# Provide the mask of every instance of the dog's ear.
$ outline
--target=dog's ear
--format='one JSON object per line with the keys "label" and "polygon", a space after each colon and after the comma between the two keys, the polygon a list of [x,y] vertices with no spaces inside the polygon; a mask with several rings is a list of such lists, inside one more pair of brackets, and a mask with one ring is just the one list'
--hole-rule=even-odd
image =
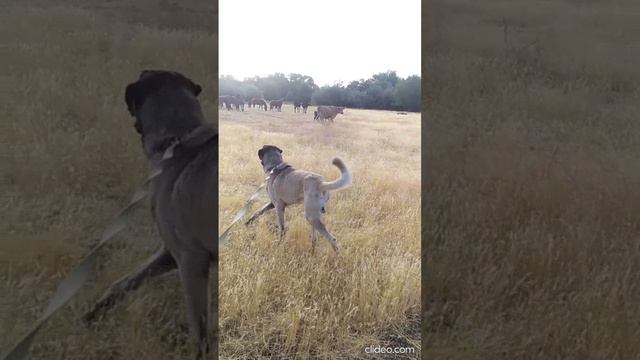
{"label": "dog's ear", "polygon": [[259,158],[261,161],[263,156],[264,150],[264,148],[260,149],[259,148],[258,153]]}
{"label": "dog's ear", "polygon": [[276,146],[272,146],[281,154],[283,153],[283,150],[282,150]]}
{"label": "dog's ear", "polygon": [[189,78],[181,74],[176,73],[178,77],[182,79],[185,83],[186,82],[188,87],[196,97],[201,93],[202,89],[202,87],[198,84],[193,81]]}
{"label": "dog's ear", "polygon": [[151,70],[144,70],[140,73],[139,78],[139,80],[141,80],[146,77],[156,72],[157,71]]}
{"label": "dog's ear", "polygon": [[181,74],[171,71],[154,69],[150,70],[151,69],[147,69],[142,71],[141,72],[138,80],[141,80],[147,77],[152,76],[182,76]]}
{"label": "dog's ear", "polygon": [[140,95],[140,86],[139,82],[129,84],[126,88],[125,93],[125,101],[129,112],[132,116],[136,116],[136,112],[137,104],[140,104],[138,99]]}
{"label": "dog's ear", "polygon": [[199,85],[194,83],[194,85],[193,90],[196,97],[201,93],[202,89],[203,88]]}

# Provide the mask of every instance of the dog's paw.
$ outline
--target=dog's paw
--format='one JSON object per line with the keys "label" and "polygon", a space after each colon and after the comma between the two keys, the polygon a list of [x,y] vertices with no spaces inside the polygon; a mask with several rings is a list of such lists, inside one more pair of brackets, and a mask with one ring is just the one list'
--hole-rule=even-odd
{"label": "dog's paw", "polygon": [[277,234],[280,232],[279,226],[278,225],[274,223],[268,222],[267,225],[267,230],[272,233]]}
{"label": "dog's paw", "polygon": [[92,326],[94,322],[98,319],[99,315],[96,311],[91,311],[86,313],[82,316],[81,320],[84,326],[88,328]]}
{"label": "dog's paw", "polygon": [[339,257],[340,256],[340,252],[338,247],[337,244],[333,244],[333,242],[331,245],[335,253],[335,255]]}

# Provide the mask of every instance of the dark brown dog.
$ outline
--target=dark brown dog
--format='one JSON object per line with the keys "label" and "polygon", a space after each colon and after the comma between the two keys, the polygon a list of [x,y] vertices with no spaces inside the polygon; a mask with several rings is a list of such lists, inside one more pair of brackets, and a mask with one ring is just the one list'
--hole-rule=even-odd
{"label": "dark brown dog", "polygon": [[[127,292],[138,288],[146,277],[156,276],[177,268],[184,288],[189,328],[197,343],[197,353],[198,359],[209,351],[208,330],[208,283],[210,275],[210,266],[214,267],[214,300],[217,304],[217,226],[218,136],[217,129],[205,126],[205,120],[197,97],[201,91],[201,87],[179,73],[166,71],[143,71],[138,80],[126,87],[125,98],[129,113],[136,118],[134,126],[140,135],[145,154],[152,164],[161,165],[162,173],[152,181],[150,196],[152,215],[157,225],[163,244],[162,248],[134,272],[115,282],[83,320],[90,323],[110,307]],[[165,161],[159,162],[167,148],[177,141],[172,157]],[[217,346],[217,329],[213,333],[214,354]]]}

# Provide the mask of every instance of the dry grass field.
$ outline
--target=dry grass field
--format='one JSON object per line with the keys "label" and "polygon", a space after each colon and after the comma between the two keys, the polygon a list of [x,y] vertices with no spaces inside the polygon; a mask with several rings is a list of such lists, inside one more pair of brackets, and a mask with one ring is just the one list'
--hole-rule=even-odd
{"label": "dry grass field", "polygon": [[[4,353],[42,312],[56,285],[91,247],[119,209],[123,207],[148,171],[138,136],[124,104],[124,88],[145,68],[167,68],[183,72],[202,85],[204,90],[200,97],[206,114],[215,119],[217,76],[215,62],[217,53],[212,3],[208,1],[188,1],[174,2],[145,0],[136,2],[118,1],[3,1],[0,5],[0,110],[2,155],[0,219],[0,352]],[[90,330],[84,328],[79,319],[110,283],[136,267],[160,245],[146,209],[140,209],[134,226],[122,233],[102,254],[100,276],[40,332],[34,344],[34,359],[182,359],[187,337],[181,288],[176,275],[154,280],[119,304],[105,319]]]}
{"label": "dry grass field", "polygon": [[[315,255],[311,255],[310,226],[304,219],[302,205],[288,207],[285,214],[288,231],[283,241],[277,244],[278,235],[273,232],[275,212],[268,213],[249,227],[239,224],[234,227],[227,244],[220,254],[220,302],[221,352],[223,358],[238,359],[281,358],[367,359],[364,349],[370,345],[413,346],[417,352],[409,357],[388,357],[416,359],[420,350],[420,241],[420,113],[410,113],[404,116],[391,112],[347,109],[330,127],[313,121],[313,106],[306,114],[294,113],[291,105],[285,104],[282,112],[267,112],[251,109],[241,112],[220,110],[220,229],[225,227],[265,178],[256,152],[266,143],[282,148],[285,161],[300,169],[311,170],[329,179],[336,179],[340,172],[330,163],[334,156],[342,157],[354,175],[354,186],[333,194],[327,208],[326,227],[337,237],[342,256],[337,258],[326,240],[319,239]],[[252,208],[253,212],[268,200],[266,190]]]}
{"label": "dry grass field", "polygon": [[423,147],[427,204],[424,245],[425,267],[423,315],[424,359],[638,359],[640,348],[640,171],[637,160],[640,153],[640,84],[639,1],[508,1],[432,0],[424,8],[425,142]]}

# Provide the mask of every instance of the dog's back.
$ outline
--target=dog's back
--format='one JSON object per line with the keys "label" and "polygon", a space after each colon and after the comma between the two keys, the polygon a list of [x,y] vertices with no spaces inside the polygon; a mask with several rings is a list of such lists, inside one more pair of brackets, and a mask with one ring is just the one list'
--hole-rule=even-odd
{"label": "dog's back", "polygon": [[314,189],[320,192],[337,191],[345,188],[351,185],[352,179],[351,172],[340,158],[333,158],[333,164],[341,171],[341,176],[337,179],[333,181],[325,181],[321,175],[308,171],[295,169],[290,166],[276,177],[269,180],[268,192],[271,198],[281,200],[288,204],[293,204],[301,202],[304,198],[303,194]]}
{"label": "dog's back", "polygon": [[[216,237],[218,218],[210,215],[217,213],[217,191],[218,171],[217,167],[218,151],[218,138],[216,134],[210,134],[208,139],[203,143],[196,141],[192,143],[185,143],[175,149],[173,158],[165,162],[162,175],[153,183],[152,206],[154,217],[158,223],[159,227],[172,234],[165,239],[173,239],[178,243],[167,243],[168,247],[178,252],[184,252],[185,248],[197,246],[207,250],[212,256],[217,255],[217,246]],[[216,131],[204,128],[203,132]]]}
{"label": "dog's back", "polygon": [[[135,118],[134,127],[140,135],[144,151],[151,164],[162,167],[152,180],[149,197],[153,216],[162,239],[162,247],[139,268],[125,277],[115,282],[84,318],[85,322],[92,322],[127,292],[137,289],[146,278],[157,276],[177,268],[183,285],[189,329],[195,342],[198,357],[210,351],[209,343],[208,318],[209,311],[208,292],[211,266],[217,266],[217,221],[218,138],[217,129],[206,126],[201,106],[197,98],[203,88],[183,75],[175,72],[159,70],[144,70],[137,80],[125,88],[125,100],[129,113]],[[213,349],[215,353],[217,332],[213,330]],[[213,276],[214,288],[217,292],[217,276]],[[173,153],[171,157],[165,157],[169,148]],[[225,101],[226,97],[220,96],[220,102]],[[215,294],[213,300],[218,300]]]}

